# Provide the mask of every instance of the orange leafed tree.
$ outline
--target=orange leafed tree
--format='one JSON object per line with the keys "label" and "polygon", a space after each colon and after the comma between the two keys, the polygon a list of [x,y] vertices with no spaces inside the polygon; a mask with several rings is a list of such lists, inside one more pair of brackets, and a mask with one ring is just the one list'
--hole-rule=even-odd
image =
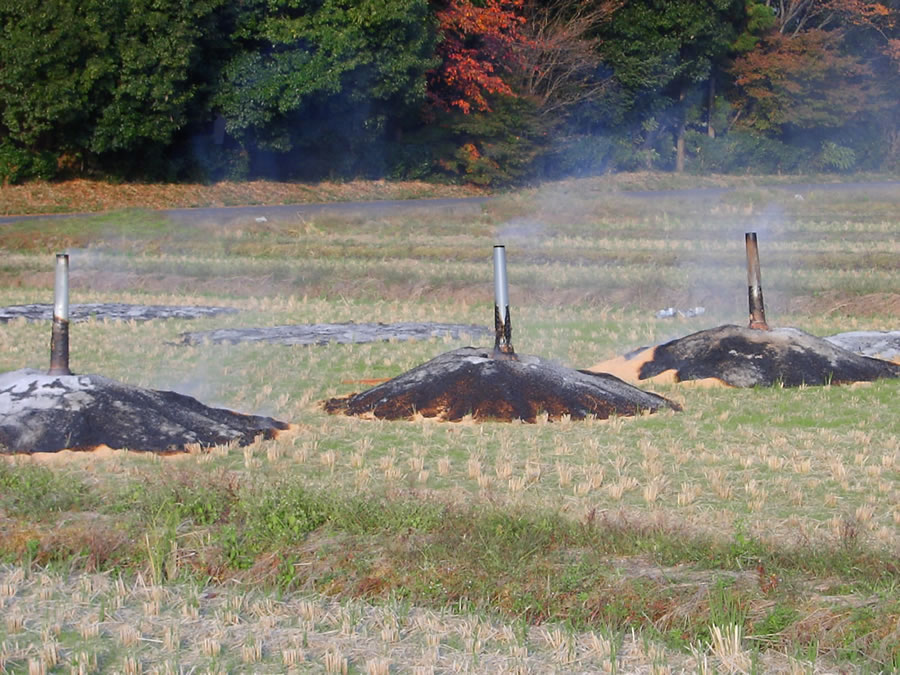
{"label": "orange leafed tree", "polygon": [[492,94],[514,95],[513,90],[504,77],[516,62],[517,47],[525,40],[522,30],[525,20],[521,13],[524,0],[485,0],[476,5],[470,0],[443,0],[436,3],[435,14],[441,39],[437,51],[442,63],[428,74],[428,92],[430,103],[443,110],[458,109],[465,113],[490,110],[486,96]]}
{"label": "orange leafed tree", "polygon": [[732,70],[741,95],[736,102],[743,115],[740,123],[758,130],[771,130],[787,125],[803,128],[839,126],[867,107],[874,98],[870,69],[856,58],[840,53],[837,35],[821,30],[810,30],[791,37],[776,32],[761,41],[757,49],[737,59]]}
{"label": "orange leafed tree", "polygon": [[886,34],[896,18],[890,8],[881,3],[864,0],[768,0],[764,3],[775,12],[775,24],[772,31],[762,37],[753,50],[738,57],[732,68],[738,95],[735,101],[739,114],[738,124],[761,131],[775,130],[788,125],[798,128],[838,127],[865,111],[874,111],[883,101],[884,86],[863,54],[856,54],[847,45],[846,38],[850,34],[883,40],[890,55],[891,46]]}

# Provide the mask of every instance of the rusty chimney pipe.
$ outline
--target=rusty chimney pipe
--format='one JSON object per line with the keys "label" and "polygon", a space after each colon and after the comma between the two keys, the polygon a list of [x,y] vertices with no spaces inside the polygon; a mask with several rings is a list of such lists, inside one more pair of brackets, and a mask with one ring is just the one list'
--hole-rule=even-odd
{"label": "rusty chimney pipe", "polygon": [[765,315],[761,281],[757,236],[755,232],[745,233],[745,238],[747,261],[748,291],[749,301],[749,325],[750,329],[769,330]]}
{"label": "rusty chimney pipe", "polygon": [[495,302],[495,335],[494,358],[517,359],[511,341],[511,330],[508,295],[508,285],[506,268],[505,245],[495,245],[493,251]]}
{"label": "rusty chimney pipe", "polygon": [[71,375],[69,368],[69,303],[68,282],[69,260],[68,254],[58,253],[56,259],[53,318],[50,348],[51,352],[49,375]]}

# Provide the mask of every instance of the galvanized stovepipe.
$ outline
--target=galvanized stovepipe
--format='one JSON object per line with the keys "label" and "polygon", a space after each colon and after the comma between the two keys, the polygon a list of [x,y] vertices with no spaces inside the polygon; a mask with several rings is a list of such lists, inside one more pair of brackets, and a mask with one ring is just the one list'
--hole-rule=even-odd
{"label": "galvanized stovepipe", "polygon": [[505,251],[505,245],[495,245],[493,251],[495,303],[495,335],[494,358],[516,359],[515,353],[511,341],[511,331]]}
{"label": "galvanized stovepipe", "polygon": [[761,281],[757,236],[756,232],[747,232],[745,236],[746,249],[749,305],[749,325],[750,329],[769,330],[765,315]]}
{"label": "galvanized stovepipe", "polygon": [[53,316],[50,349],[51,353],[49,375],[71,375],[69,368],[69,303],[68,282],[69,260],[68,254],[58,253],[56,257]]}

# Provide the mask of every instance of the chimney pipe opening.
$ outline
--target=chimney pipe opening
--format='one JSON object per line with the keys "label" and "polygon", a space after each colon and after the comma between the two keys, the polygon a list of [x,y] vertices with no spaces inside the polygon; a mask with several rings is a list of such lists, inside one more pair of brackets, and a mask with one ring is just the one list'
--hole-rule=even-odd
{"label": "chimney pipe opening", "polygon": [[56,258],[54,293],[54,304],[50,347],[51,355],[49,375],[71,375],[69,367],[69,254],[57,253]]}
{"label": "chimney pipe opening", "polygon": [[765,317],[764,303],[763,299],[757,238],[756,232],[747,232],[745,236],[747,263],[748,292],[749,304],[749,328],[759,330],[770,330]]}
{"label": "chimney pipe opening", "polygon": [[511,330],[508,293],[508,283],[506,266],[505,245],[495,245],[493,251],[495,303],[494,313],[495,321],[495,335],[494,358],[517,359],[511,341]]}

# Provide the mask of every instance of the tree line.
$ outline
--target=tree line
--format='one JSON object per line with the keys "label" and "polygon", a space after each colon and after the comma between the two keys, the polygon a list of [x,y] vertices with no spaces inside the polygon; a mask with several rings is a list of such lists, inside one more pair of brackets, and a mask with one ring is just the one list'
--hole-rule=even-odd
{"label": "tree line", "polygon": [[446,180],[495,185],[608,171],[648,169],[705,172],[896,171],[900,166],[900,0],[350,0],[0,0],[0,180],[5,183],[77,176],[153,180],[377,178]]}

